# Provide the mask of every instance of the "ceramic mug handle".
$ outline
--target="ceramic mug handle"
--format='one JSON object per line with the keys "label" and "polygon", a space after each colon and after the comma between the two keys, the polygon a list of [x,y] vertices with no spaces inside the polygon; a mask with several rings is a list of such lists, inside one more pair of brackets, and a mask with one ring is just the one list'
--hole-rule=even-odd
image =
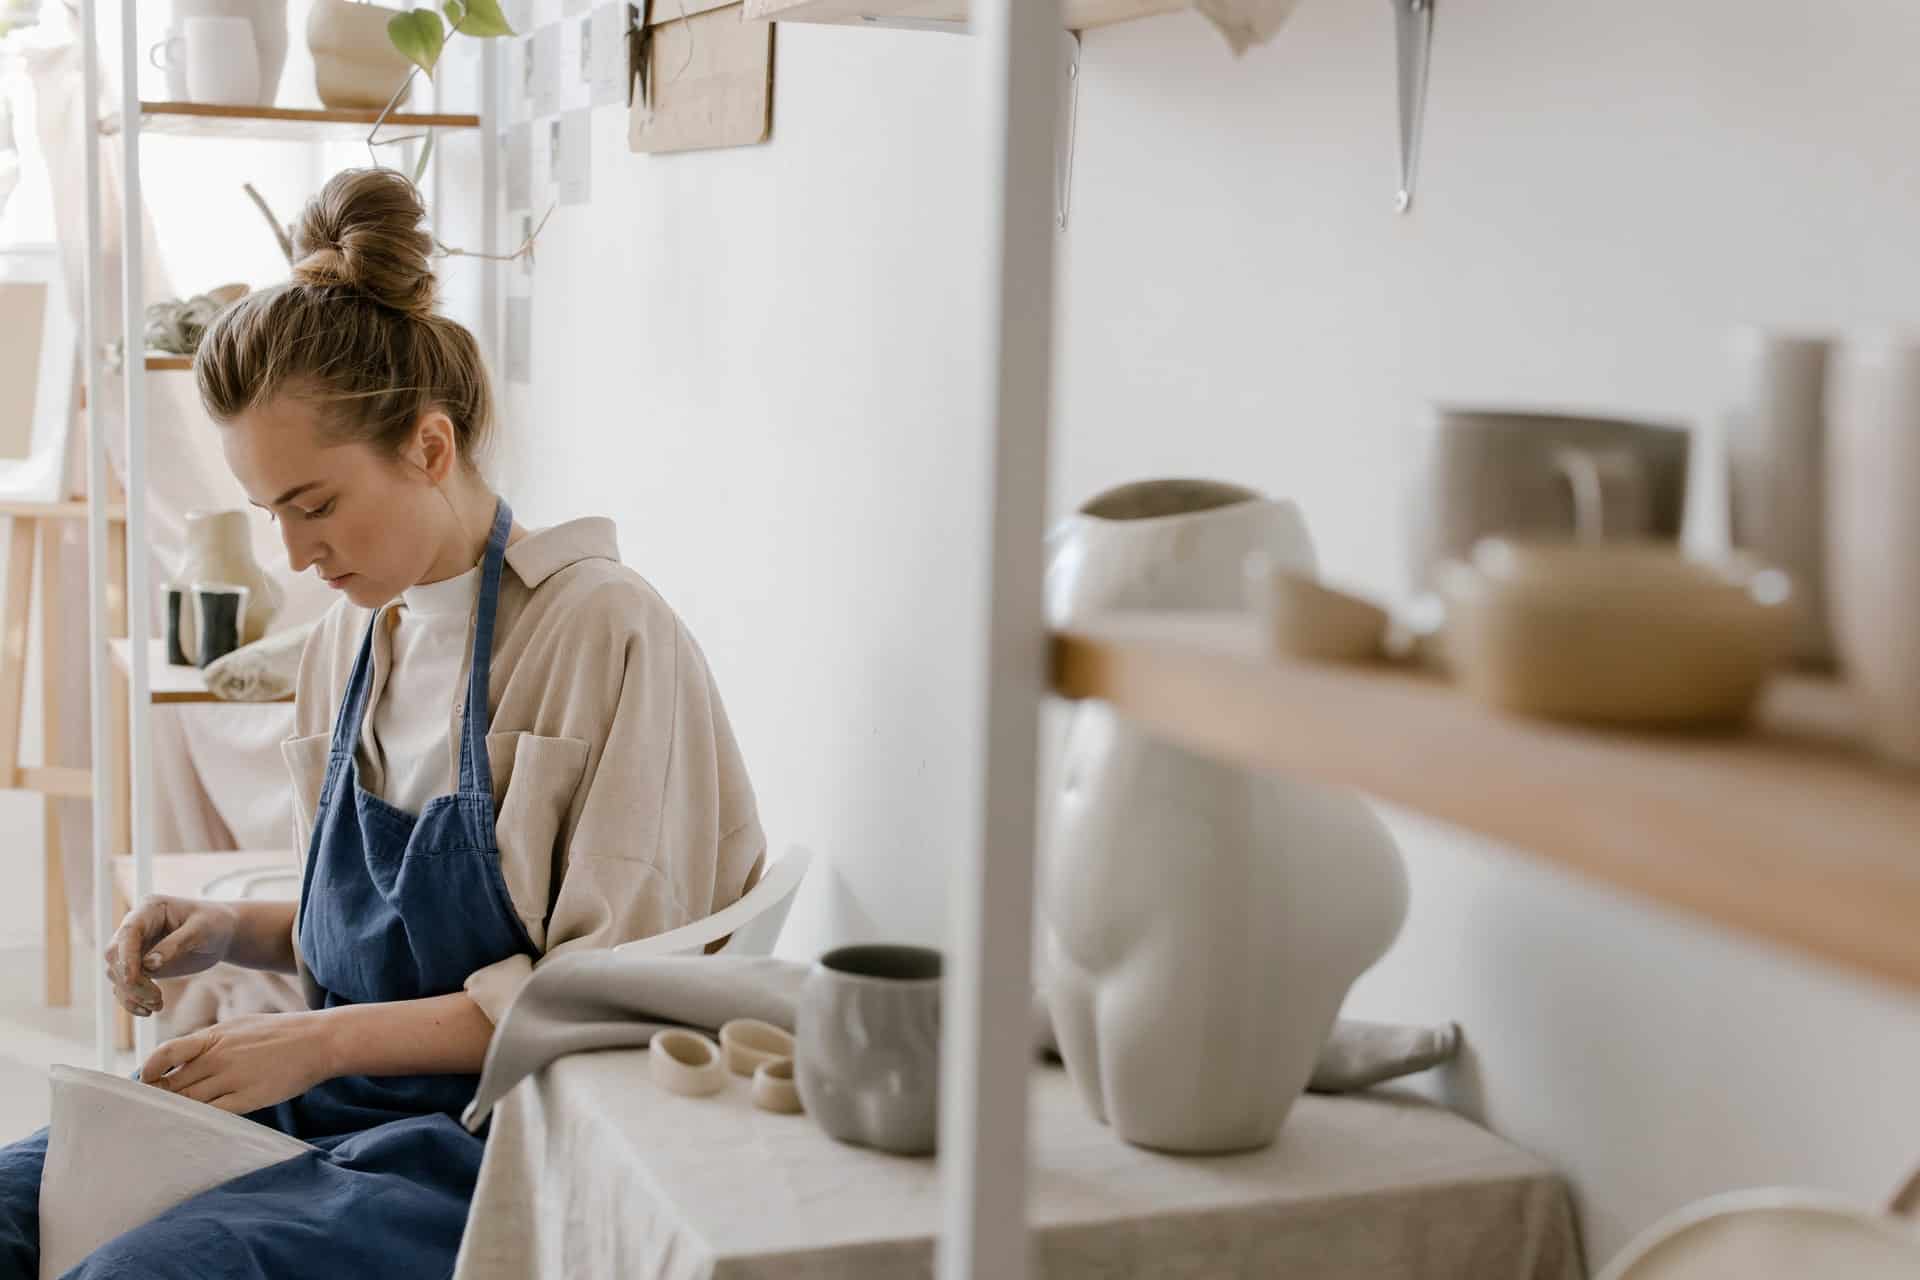
{"label": "ceramic mug handle", "polygon": [[[1646,473],[1639,456],[1624,450],[1598,450],[1571,446],[1556,450],[1553,460],[1556,473],[1566,480],[1572,495],[1573,523],[1576,542],[1589,543],[1646,532],[1649,522],[1650,506]],[[1624,518],[1615,522],[1608,520],[1608,512],[1624,513]]]}
{"label": "ceramic mug handle", "polygon": [[162,59],[172,59],[175,45],[185,46],[184,35],[175,35],[151,45],[148,52],[150,64],[156,68],[164,71],[169,69],[169,62]]}

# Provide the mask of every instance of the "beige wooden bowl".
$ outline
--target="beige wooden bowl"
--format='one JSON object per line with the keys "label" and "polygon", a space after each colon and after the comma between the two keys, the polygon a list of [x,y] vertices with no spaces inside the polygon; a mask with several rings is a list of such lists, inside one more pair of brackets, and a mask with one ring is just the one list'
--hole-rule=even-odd
{"label": "beige wooden bowl", "polygon": [[673,1093],[693,1097],[704,1096],[719,1092],[726,1085],[727,1075],[718,1046],[702,1034],[680,1029],[670,1029],[655,1033],[648,1047],[650,1076],[656,1084]]}
{"label": "beige wooden bowl", "polygon": [[1746,718],[1768,674],[1785,659],[1792,640],[1795,614],[1785,576],[1736,557],[1718,562],[1695,561],[1666,546],[1628,543],[1527,543],[1495,539],[1477,545],[1470,565],[1450,564],[1441,576],[1447,604],[1447,655],[1457,680],[1473,695],[1504,710],[1527,715],[1612,725],[1681,728],[1728,728]]}
{"label": "beige wooden bowl", "polygon": [[743,1018],[729,1021],[719,1028],[719,1037],[728,1070],[737,1076],[751,1077],[762,1064],[782,1058],[792,1058],[794,1051],[794,1037],[788,1032],[765,1021]]}
{"label": "beige wooden bowl", "polygon": [[799,1096],[795,1079],[794,1064],[792,1058],[776,1058],[761,1063],[753,1073],[751,1095],[753,1103],[761,1109],[780,1114],[799,1114],[803,1109],[803,1104]]}
{"label": "beige wooden bowl", "polygon": [[1259,564],[1250,567],[1250,595],[1254,608],[1263,617],[1273,650],[1290,657],[1312,661],[1361,662],[1383,658],[1389,618],[1384,610],[1359,597],[1324,586],[1310,576],[1286,569],[1269,569]]}

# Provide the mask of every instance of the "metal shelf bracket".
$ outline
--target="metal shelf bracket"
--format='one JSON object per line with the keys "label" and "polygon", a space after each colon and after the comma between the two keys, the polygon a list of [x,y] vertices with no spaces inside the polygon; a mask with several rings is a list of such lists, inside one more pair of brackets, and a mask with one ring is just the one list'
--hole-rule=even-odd
{"label": "metal shelf bracket", "polygon": [[1078,80],[1082,48],[1078,32],[1063,29],[1061,34],[1058,90],[1059,102],[1055,133],[1055,158],[1056,228],[1065,231],[1069,220],[1076,135]]}
{"label": "metal shelf bracket", "polygon": [[1397,211],[1404,214],[1410,210],[1415,186],[1427,88],[1427,75],[1436,0],[1390,0],[1394,12],[1398,83],[1399,159],[1399,185],[1396,198]]}

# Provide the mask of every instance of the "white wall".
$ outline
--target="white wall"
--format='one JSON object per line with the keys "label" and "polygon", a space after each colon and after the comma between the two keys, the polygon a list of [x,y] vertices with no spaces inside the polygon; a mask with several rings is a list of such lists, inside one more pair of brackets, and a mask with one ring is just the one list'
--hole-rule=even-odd
{"label": "white wall", "polygon": [[[1084,47],[1073,225],[1065,240],[1056,496],[1060,508],[1122,478],[1193,472],[1245,480],[1304,503],[1330,575],[1382,592],[1399,591],[1413,424],[1428,398],[1546,401],[1708,419],[1723,330],[1744,320],[1829,328],[1914,319],[1920,304],[1920,154],[1911,145],[1920,85],[1909,72],[1920,16],[1905,0],[1701,0],[1680,7],[1651,0],[1457,0],[1440,8],[1422,179],[1414,217],[1394,216],[1393,52],[1386,6],[1312,0],[1274,45],[1235,63],[1204,23],[1183,15],[1092,33]],[[619,110],[596,113],[593,204],[556,213],[535,272],[535,383],[513,393],[504,487],[535,520],[603,510],[619,518],[627,559],[666,590],[706,645],[743,738],[773,838],[825,851],[842,883],[798,916],[801,951],[847,933],[940,937],[948,864],[970,836],[984,453],[968,410],[982,266],[971,161],[969,43],[930,34],[786,27],[779,32],[775,141],[765,148],[665,159],[628,154]],[[1406,936],[1352,1000],[1355,1014],[1464,1022],[1474,1051],[1442,1086],[1458,1101],[1570,1173],[1596,1259],[1668,1207],[1722,1187],[1782,1179],[1879,1196],[1914,1158],[1920,1103],[1894,1089],[1920,1058],[1920,1004],[1626,902],[1434,825],[1396,816],[1417,892]]]}

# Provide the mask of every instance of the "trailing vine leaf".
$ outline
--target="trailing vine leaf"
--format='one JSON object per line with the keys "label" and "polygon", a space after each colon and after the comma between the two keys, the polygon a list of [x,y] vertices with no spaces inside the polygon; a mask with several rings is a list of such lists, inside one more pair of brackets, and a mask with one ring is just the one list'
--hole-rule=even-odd
{"label": "trailing vine leaf", "polygon": [[412,180],[417,186],[426,172],[434,147],[435,133],[430,130],[425,133],[425,140],[416,164]]}
{"label": "trailing vine leaf", "polygon": [[438,13],[430,9],[417,9],[396,14],[388,23],[389,37],[395,49],[431,77],[445,40],[444,28]]}
{"label": "trailing vine leaf", "polygon": [[461,0],[447,0],[442,7],[450,27],[458,29],[464,18],[465,12],[465,6]]}
{"label": "trailing vine leaf", "polygon": [[493,37],[512,36],[516,34],[504,15],[497,0],[464,0],[464,17],[459,27],[462,34],[478,37]]}

